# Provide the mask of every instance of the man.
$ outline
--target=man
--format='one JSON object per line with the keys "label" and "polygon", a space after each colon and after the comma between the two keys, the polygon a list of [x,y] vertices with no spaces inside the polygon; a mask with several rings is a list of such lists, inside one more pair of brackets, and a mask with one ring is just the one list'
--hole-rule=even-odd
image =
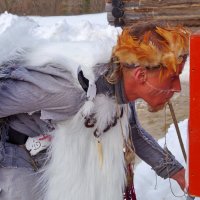
{"label": "man", "polygon": [[[188,40],[189,34],[183,27],[159,27],[152,25],[125,29],[119,37],[116,45],[113,49],[111,62],[106,64],[97,64],[89,76],[87,70],[79,71],[78,76],[74,75],[73,70],[68,66],[69,62],[68,58],[61,57],[53,62],[43,59],[44,51],[40,49],[32,50],[28,53],[1,65],[0,96],[0,117],[5,118],[2,126],[0,156],[0,185],[2,189],[0,195],[2,200],[18,199],[23,200],[31,199],[60,200],[87,200],[111,200],[134,199],[135,197],[132,179],[132,172],[134,161],[134,151],[155,170],[157,174],[164,178],[174,178],[184,190],[185,185],[184,178],[184,169],[169,152],[163,150],[149,134],[140,126],[135,112],[134,101],[139,98],[144,99],[149,105],[151,111],[156,111],[164,107],[167,101],[173,96],[174,92],[180,92],[180,84],[179,75],[182,71],[188,51]],[[51,147],[48,151],[48,159],[46,158],[44,150],[51,142]],[[40,55],[37,65],[32,61],[36,54]]]}

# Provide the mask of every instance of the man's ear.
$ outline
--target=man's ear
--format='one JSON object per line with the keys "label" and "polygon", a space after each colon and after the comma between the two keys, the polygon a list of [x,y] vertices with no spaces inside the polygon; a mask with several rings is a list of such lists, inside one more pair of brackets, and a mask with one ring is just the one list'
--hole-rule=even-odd
{"label": "man's ear", "polygon": [[134,73],[132,74],[137,82],[140,83],[144,83],[146,80],[147,76],[147,72],[145,68],[141,67],[138,67],[134,69]]}

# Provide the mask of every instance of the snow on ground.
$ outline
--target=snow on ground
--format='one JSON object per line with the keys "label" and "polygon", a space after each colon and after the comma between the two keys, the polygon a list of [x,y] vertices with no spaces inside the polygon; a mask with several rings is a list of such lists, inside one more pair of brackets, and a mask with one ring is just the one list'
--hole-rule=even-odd
{"label": "snow on ground", "polygon": [[[151,169],[152,168],[143,162],[142,162],[136,166],[135,173],[135,187],[137,196],[137,200],[148,200],[146,199],[155,200],[184,200],[186,199],[183,192],[175,181],[171,179],[167,179],[165,180],[155,175],[155,172]],[[170,151],[185,168],[186,166],[182,153],[174,125],[171,125],[168,130],[167,134],[166,135],[166,141],[167,147]],[[189,119],[185,119],[185,120],[179,123],[179,126],[181,133],[183,141],[185,147],[187,146],[188,120]],[[165,138],[161,138],[158,142],[163,148],[165,143]],[[200,198],[195,198],[195,200],[196,200],[200,199]]]}
{"label": "snow on ground", "polygon": [[[5,14],[0,15],[0,46],[5,47],[0,49],[0,62],[4,60],[13,54],[17,50],[23,47],[28,47],[36,45],[39,43],[52,42],[63,42],[72,41],[76,42],[83,41],[91,41],[97,44],[96,46],[102,45],[103,46],[111,51],[111,48],[115,43],[120,30],[108,25],[105,19],[105,14],[98,14],[96,19],[96,15],[88,15],[77,17],[78,16],[72,17],[41,17],[41,23],[38,17],[20,17],[7,13],[3,13]],[[94,47],[94,51],[99,49]],[[99,19],[102,18],[102,21]]]}
{"label": "snow on ground", "polygon": [[[23,47],[29,47],[42,42],[62,42],[71,41],[80,42],[80,45],[84,45],[87,41],[92,41],[98,45],[103,45],[105,49],[106,47],[111,50],[110,47],[115,44],[118,35],[121,29],[109,26],[106,17],[106,13],[91,15],[87,15],[60,17],[20,17],[7,13],[0,14],[0,62],[4,61],[16,51],[21,49]],[[150,167],[143,162],[142,162],[136,166],[135,175],[135,184],[138,200],[166,200],[185,199],[185,197],[174,197],[171,192],[169,180],[164,180],[158,177],[156,182],[156,177],[154,172],[150,168]],[[167,132],[167,145],[170,150],[183,165],[185,165],[184,161],[178,142],[174,126],[172,124]],[[186,142],[188,121],[187,119],[179,123],[180,128],[185,144]],[[188,83],[189,79],[189,60],[184,69],[181,79],[184,82]],[[177,184],[172,181],[172,189],[177,196],[184,195]],[[164,143],[164,138],[158,141],[162,146]],[[94,47],[94,52],[99,49]],[[157,189],[155,189],[155,185],[157,185]],[[81,43],[83,40],[85,43]]]}

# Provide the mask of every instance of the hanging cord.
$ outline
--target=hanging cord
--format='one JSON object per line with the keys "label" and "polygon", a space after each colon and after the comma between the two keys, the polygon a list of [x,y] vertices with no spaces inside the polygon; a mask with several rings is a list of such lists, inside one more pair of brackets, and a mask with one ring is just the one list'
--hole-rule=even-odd
{"label": "hanging cord", "polygon": [[157,179],[157,175],[155,171],[155,183],[154,190],[157,190],[158,180]]}
{"label": "hanging cord", "polygon": [[[167,119],[166,108],[167,108],[165,105],[164,112],[165,110],[164,115],[165,124],[164,122],[165,137],[164,148],[166,152],[165,154],[166,158],[166,160],[169,160],[169,151],[167,145],[167,140],[166,136],[167,130],[167,121],[166,117]],[[183,195],[176,195],[173,190],[171,181],[169,173],[169,169],[167,165],[166,166],[167,172],[169,179],[168,177],[171,192],[173,195],[173,196],[178,198],[186,196],[185,192],[184,191]]]}
{"label": "hanging cord", "polygon": [[[134,146],[131,145],[133,144],[131,141],[130,136],[129,134],[127,138],[126,137],[123,130],[122,121],[120,117],[119,117],[119,121],[120,125],[122,138],[123,140],[123,149],[124,157],[126,168],[126,186],[123,195],[123,199],[126,200],[132,200],[136,199],[134,187],[133,180],[134,173],[133,172],[134,169],[133,168],[135,161],[135,150]],[[120,115],[120,107],[118,103],[116,93],[115,95],[116,105],[116,109],[118,116]],[[129,108],[127,103],[126,108],[123,107],[122,109],[124,109],[126,114],[127,119],[129,119],[128,114],[128,110]],[[128,127],[130,130],[130,125],[128,122]],[[130,132],[128,133],[130,134]]]}
{"label": "hanging cord", "polygon": [[[172,103],[169,101],[168,104],[172,117],[174,125],[175,125],[176,130],[179,141],[183,155],[184,158],[186,163],[187,163],[187,157],[186,153],[182,139],[179,127],[178,126],[177,120],[175,114]],[[188,200],[194,200],[195,198],[196,197],[192,197],[188,195],[186,198]],[[185,195],[186,197],[186,192]]]}
{"label": "hanging cord", "polygon": [[[129,137],[129,135],[127,139],[126,140],[125,135],[123,129],[121,118],[119,117],[120,126],[121,130],[121,134],[123,139],[125,149],[127,147],[132,153],[135,152],[135,148],[133,142],[132,143]],[[120,110],[119,105],[118,103],[116,94],[115,93],[116,107],[116,108],[118,116],[120,115]],[[127,116],[127,120],[128,118],[128,103],[126,106],[125,112]],[[130,124],[128,123],[129,130],[131,130]]]}

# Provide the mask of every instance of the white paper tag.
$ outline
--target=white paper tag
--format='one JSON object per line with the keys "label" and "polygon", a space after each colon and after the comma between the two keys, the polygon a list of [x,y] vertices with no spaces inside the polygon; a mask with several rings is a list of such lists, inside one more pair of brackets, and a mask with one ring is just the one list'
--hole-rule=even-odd
{"label": "white paper tag", "polygon": [[50,135],[44,134],[46,135],[40,135],[36,137],[29,137],[26,142],[25,145],[26,149],[29,151],[30,151],[31,156],[33,156],[40,152],[41,151],[45,149],[50,145],[51,141],[51,135]]}

